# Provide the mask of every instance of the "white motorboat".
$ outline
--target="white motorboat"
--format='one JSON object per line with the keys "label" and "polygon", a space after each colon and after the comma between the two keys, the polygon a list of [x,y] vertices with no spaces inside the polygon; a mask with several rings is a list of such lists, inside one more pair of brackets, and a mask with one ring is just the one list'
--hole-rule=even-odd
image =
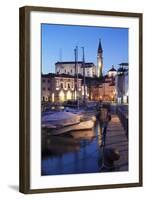
{"label": "white motorboat", "polygon": [[51,124],[47,122],[43,124],[42,123],[42,128],[46,128],[51,129],[58,128],[54,125]]}
{"label": "white motorboat", "polygon": [[77,124],[72,125],[56,129],[52,129],[50,132],[50,134],[56,135],[72,131],[87,130],[92,129],[94,126],[94,122],[91,120],[87,120],[89,121],[84,121]]}
{"label": "white motorboat", "polygon": [[86,111],[83,109],[78,109],[80,110],[66,107],[65,110],[67,112],[73,113],[74,114],[78,114],[76,115],[80,116],[80,120],[83,121],[87,121],[91,119],[93,122],[96,122],[96,114],[95,113],[91,111],[90,113],[90,111]]}
{"label": "white motorboat", "polygon": [[80,116],[76,114],[74,114],[70,112],[62,111],[57,111],[59,112],[55,112],[55,113],[42,116],[42,127],[55,128],[59,128],[68,126],[73,125],[80,123]]}

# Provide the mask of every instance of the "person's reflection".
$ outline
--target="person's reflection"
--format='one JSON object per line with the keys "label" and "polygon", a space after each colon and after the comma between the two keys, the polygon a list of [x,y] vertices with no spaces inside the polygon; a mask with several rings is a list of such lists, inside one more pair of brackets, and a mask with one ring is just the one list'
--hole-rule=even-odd
{"label": "person's reflection", "polygon": [[98,122],[98,144],[100,148],[102,145],[102,123],[100,122]]}
{"label": "person's reflection", "polygon": [[102,135],[102,146],[105,147],[106,143],[106,137],[107,129],[107,125],[108,125],[106,121],[104,124]]}
{"label": "person's reflection", "polygon": [[110,110],[109,108],[102,108],[100,113],[98,127],[98,135],[100,135],[99,144],[100,147],[105,147],[106,143],[106,138],[107,128],[108,124],[111,119],[111,115]]}

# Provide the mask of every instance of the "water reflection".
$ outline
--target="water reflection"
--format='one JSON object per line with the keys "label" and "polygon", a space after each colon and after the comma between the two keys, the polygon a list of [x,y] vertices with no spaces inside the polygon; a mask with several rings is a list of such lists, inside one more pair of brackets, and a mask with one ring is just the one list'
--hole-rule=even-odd
{"label": "water reflection", "polygon": [[64,174],[85,173],[94,173],[99,171],[100,167],[98,162],[100,155],[101,157],[101,152],[100,148],[102,144],[102,124],[98,123],[97,122],[94,129],[85,131],[74,131],[56,136],[48,136],[43,139],[42,140],[42,175],[51,175]]}
{"label": "water reflection", "polygon": [[101,146],[102,144],[102,125],[103,124],[99,123],[97,125],[98,132],[97,130],[98,134],[98,145]]}

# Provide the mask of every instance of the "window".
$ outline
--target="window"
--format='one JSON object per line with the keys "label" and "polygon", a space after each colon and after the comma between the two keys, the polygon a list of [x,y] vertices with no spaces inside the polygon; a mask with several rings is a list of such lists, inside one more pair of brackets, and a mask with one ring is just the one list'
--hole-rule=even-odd
{"label": "window", "polygon": [[70,84],[68,84],[68,89],[70,89]]}
{"label": "window", "polygon": [[48,78],[48,83],[50,83],[50,80]]}
{"label": "window", "polygon": [[43,79],[43,83],[45,83],[45,81],[47,80]]}
{"label": "window", "polygon": [[62,89],[63,87],[63,83],[62,82],[60,86],[61,86]]}
{"label": "window", "polygon": [[44,86],[43,91],[45,91],[45,87]]}
{"label": "window", "polygon": [[59,84],[59,80],[56,80],[56,85],[58,88]]}
{"label": "window", "polygon": [[71,75],[72,73],[72,68],[71,70]]}

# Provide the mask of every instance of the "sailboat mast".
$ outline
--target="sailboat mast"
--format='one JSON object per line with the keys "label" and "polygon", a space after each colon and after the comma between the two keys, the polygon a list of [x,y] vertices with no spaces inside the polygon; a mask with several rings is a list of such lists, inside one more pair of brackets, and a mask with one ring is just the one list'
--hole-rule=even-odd
{"label": "sailboat mast", "polygon": [[78,88],[78,46],[76,46],[76,73],[77,71],[76,76],[77,80],[76,85],[76,91],[77,103],[77,107],[79,110],[79,101]]}
{"label": "sailboat mast", "polygon": [[74,102],[76,99],[76,70],[77,72],[76,67],[76,48],[74,49],[75,63],[75,67],[74,80]]}
{"label": "sailboat mast", "polygon": [[85,58],[84,51],[84,47],[82,47],[83,57],[83,85],[84,93],[84,97],[83,100],[85,104],[86,98],[86,86],[85,73]]}

